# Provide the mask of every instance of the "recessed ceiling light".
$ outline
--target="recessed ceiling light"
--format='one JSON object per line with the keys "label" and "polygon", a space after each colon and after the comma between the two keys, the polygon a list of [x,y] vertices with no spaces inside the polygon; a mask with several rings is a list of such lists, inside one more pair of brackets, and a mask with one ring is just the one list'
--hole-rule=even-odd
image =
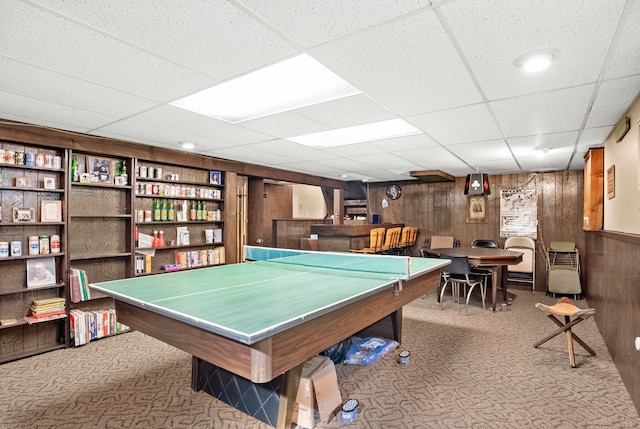
{"label": "recessed ceiling light", "polygon": [[537,72],[545,69],[549,67],[553,61],[559,57],[559,52],[556,50],[540,50],[525,54],[515,59],[513,64],[525,71],[531,73]]}
{"label": "recessed ceiling light", "polygon": [[174,106],[232,123],[237,123],[345,97],[362,93],[307,54],[302,54],[289,59],[215,86],[171,103]]}
{"label": "recessed ceiling light", "polygon": [[192,142],[180,142],[181,147],[186,150],[191,150],[195,148],[196,144]]}
{"label": "recessed ceiling light", "polygon": [[355,126],[343,128],[317,133],[304,135],[288,138],[286,140],[316,148],[325,148],[380,140],[411,135],[421,134],[423,132],[401,119],[393,119]]}

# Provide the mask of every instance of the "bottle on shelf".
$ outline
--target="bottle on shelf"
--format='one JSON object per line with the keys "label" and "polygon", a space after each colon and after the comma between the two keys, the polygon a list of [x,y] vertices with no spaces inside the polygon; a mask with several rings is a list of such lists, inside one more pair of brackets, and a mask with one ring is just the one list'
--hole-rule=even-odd
{"label": "bottle on shelf", "polygon": [[79,182],[79,163],[76,154],[73,154],[72,161],[72,168],[71,177],[73,182]]}
{"label": "bottle on shelf", "polygon": [[153,199],[152,204],[153,217],[153,221],[160,221],[161,219],[161,210],[160,203],[158,199]]}
{"label": "bottle on shelf", "polygon": [[152,247],[157,247],[159,246],[159,242],[158,231],[153,231]]}
{"label": "bottle on shelf", "polygon": [[197,220],[197,209],[193,200],[190,201],[189,219],[190,221],[194,221]]}
{"label": "bottle on shelf", "polygon": [[175,217],[175,211],[173,202],[169,202],[168,204],[167,219],[169,221],[174,221]]}
{"label": "bottle on shelf", "polygon": [[200,201],[196,201],[196,219],[197,221],[201,221],[203,220],[202,215],[202,202]]}
{"label": "bottle on shelf", "polygon": [[164,233],[161,229],[159,232],[158,242],[158,246],[160,247],[164,247],[165,245]]}
{"label": "bottle on shelf", "polygon": [[127,185],[128,183],[128,178],[127,167],[125,162],[124,159],[121,163],[121,166],[120,175],[122,179],[124,184]]}
{"label": "bottle on shelf", "polygon": [[160,212],[161,210],[160,219],[162,221],[167,221],[168,213],[167,207],[168,203],[169,202],[165,199],[164,199],[162,200],[161,201],[161,207]]}

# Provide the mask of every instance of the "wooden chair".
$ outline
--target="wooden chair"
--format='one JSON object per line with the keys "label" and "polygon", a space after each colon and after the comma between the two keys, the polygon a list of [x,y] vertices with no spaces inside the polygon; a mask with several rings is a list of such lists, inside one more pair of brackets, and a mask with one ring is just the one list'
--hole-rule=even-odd
{"label": "wooden chair", "polygon": [[384,242],[381,247],[376,253],[386,253],[384,254],[392,253],[396,250],[399,244],[402,227],[394,227],[386,230],[385,235]]}
{"label": "wooden chair", "polygon": [[369,246],[361,249],[350,249],[350,252],[363,253],[378,253],[382,247],[385,235],[386,228],[382,227],[378,228],[372,228],[370,231]]}
{"label": "wooden chair", "polygon": [[402,252],[405,256],[409,252],[410,255],[410,249],[415,245],[417,237],[418,229],[414,227],[408,226],[402,227],[402,232],[400,242],[397,249],[397,253],[399,256]]}
{"label": "wooden chair", "polygon": [[[581,309],[572,304],[568,298],[562,297],[554,306],[548,306],[537,302],[534,306],[547,315],[559,328],[555,331],[542,339],[534,343],[534,349],[558,335],[564,332],[567,337],[567,344],[570,366],[575,369],[576,365],[573,344],[573,339],[594,357],[597,353],[592,349],[582,340],[572,332],[572,327],[594,315],[597,310],[592,308]],[[564,316],[564,323],[556,317],[557,316]]]}

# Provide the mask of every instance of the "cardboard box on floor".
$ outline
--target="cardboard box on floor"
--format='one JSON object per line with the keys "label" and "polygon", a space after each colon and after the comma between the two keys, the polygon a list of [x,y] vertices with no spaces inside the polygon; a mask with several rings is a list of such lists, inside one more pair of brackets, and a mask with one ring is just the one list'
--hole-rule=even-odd
{"label": "cardboard box on floor", "polygon": [[342,402],[341,395],[339,389],[335,367],[330,358],[318,355],[306,361],[303,365],[296,401],[293,414],[293,422],[297,424],[296,428],[312,428],[321,421],[327,422],[332,413]]}

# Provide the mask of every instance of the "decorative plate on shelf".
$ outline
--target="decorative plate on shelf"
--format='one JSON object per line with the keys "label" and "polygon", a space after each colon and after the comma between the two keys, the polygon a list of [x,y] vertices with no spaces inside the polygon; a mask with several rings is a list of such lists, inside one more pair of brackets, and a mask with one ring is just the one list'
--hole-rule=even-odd
{"label": "decorative plate on shelf", "polygon": [[393,184],[389,186],[388,185],[386,192],[386,194],[390,199],[395,200],[399,198],[400,198],[402,190],[401,190],[400,186],[396,185],[397,184]]}

